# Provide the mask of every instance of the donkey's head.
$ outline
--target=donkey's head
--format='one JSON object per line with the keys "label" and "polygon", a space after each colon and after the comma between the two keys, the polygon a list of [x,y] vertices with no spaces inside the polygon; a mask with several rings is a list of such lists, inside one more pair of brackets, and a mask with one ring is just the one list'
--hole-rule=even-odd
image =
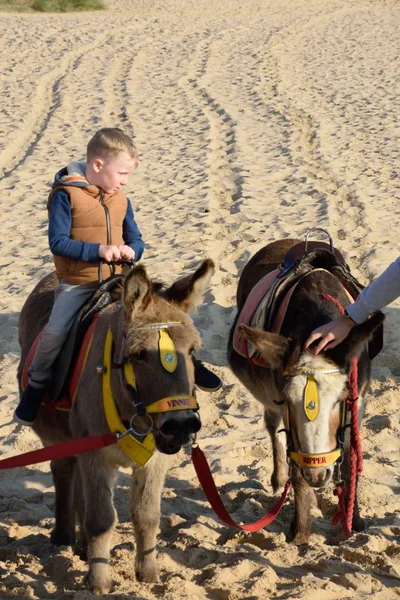
{"label": "donkey's head", "polygon": [[[178,280],[169,289],[149,281],[144,266],[136,266],[127,276],[124,287],[123,302],[125,309],[125,326],[124,356],[132,366],[136,382],[136,392],[131,389],[133,402],[119,407],[127,421],[133,413],[147,409],[149,414],[135,418],[134,425],[135,430],[146,431],[151,427],[155,437],[157,449],[164,453],[171,454],[178,452],[201,427],[200,419],[196,411],[196,403],[194,397],[194,367],[191,354],[202,345],[200,336],[188,314],[190,310],[195,310],[200,303],[214,271],[214,262],[206,259],[194,273]],[[136,410],[133,404],[139,404],[142,408]]]}
{"label": "donkey's head", "polygon": [[326,486],[331,480],[336,462],[341,460],[341,453],[344,430],[345,406],[348,393],[347,384],[351,362],[354,357],[359,358],[363,354],[364,360],[360,367],[361,383],[360,396],[364,391],[369,379],[369,360],[363,351],[374,331],[383,321],[383,313],[375,313],[367,322],[354,328],[344,342],[331,351],[317,356],[308,351],[303,351],[301,345],[290,338],[241,325],[238,331],[259,352],[275,374],[275,389],[267,393],[279,394],[280,398],[273,398],[281,409],[284,426],[288,433],[289,443],[288,454],[291,462],[299,467],[304,478],[312,487],[321,488]]}

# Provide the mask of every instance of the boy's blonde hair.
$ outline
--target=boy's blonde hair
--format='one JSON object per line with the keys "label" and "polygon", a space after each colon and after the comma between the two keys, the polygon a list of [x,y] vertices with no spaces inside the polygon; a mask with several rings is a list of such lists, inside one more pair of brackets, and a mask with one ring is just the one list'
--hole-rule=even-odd
{"label": "boy's blonde hair", "polygon": [[108,159],[116,158],[120,153],[126,153],[130,158],[135,160],[137,167],[138,161],[138,156],[136,147],[133,142],[132,139],[119,128],[102,128],[94,134],[88,143],[87,148],[87,160],[89,161],[97,157]]}

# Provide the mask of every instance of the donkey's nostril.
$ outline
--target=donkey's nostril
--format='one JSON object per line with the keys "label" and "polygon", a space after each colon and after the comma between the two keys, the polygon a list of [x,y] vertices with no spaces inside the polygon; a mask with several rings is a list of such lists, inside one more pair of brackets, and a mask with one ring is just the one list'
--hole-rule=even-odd
{"label": "donkey's nostril", "polygon": [[188,434],[197,433],[201,427],[201,421],[197,416],[193,416],[188,418],[180,420],[175,418],[169,419],[163,423],[160,428],[160,432],[165,436],[179,436],[183,434]]}
{"label": "donkey's nostril", "polygon": [[302,472],[305,479],[312,487],[319,488],[325,487],[329,482],[331,478],[332,473],[332,469],[326,468],[328,469],[320,469],[316,470],[312,469],[302,469]]}
{"label": "donkey's nostril", "polygon": [[170,436],[175,434],[179,431],[180,427],[180,425],[178,421],[174,419],[170,419],[170,420],[165,421],[160,428],[161,433],[166,436]]}
{"label": "donkey's nostril", "polygon": [[194,417],[190,419],[189,420],[187,425],[189,433],[197,433],[201,428],[201,422],[199,418],[198,417]]}

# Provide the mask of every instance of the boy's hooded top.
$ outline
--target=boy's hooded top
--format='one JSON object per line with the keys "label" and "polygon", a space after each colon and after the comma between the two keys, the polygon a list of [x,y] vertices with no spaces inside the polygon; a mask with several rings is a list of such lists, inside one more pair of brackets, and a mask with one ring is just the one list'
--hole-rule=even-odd
{"label": "boy's hooded top", "polygon": [[[86,284],[98,281],[99,245],[127,245],[135,250],[135,261],[139,260],[144,250],[144,245],[141,234],[134,219],[133,211],[130,203],[122,191],[111,194],[107,194],[96,186],[90,184],[85,177],[85,163],[74,162],[56,174],[48,202],[49,216],[49,244],[54,257],[57,277],[73,284]],[[110,268],[106,265],[102,265],[103,280],[110,275]]]}

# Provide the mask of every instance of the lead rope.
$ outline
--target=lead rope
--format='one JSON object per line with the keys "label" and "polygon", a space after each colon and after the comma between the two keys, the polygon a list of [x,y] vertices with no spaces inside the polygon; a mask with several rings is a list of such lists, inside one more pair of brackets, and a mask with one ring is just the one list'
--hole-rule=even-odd
{"label": "lead rope", "polygon": [[[350,409],[351,419],[350,442],[350,475],[348,489],[343,483],[338,483],[334,493],[338,498],[338,509],[332,518],[332,524],[336,525],[340,522],[344,533],[347,537],[351,535],[356,497],[357,481],[358,476],[362,473],[363,467],[363,463],[361,442],[359,430],[358,411],[358,363],[356,358],[353,358],[350,372],[348,382],[349,393],[346,402]],[[345,311],[339,301],[327,294],[322,294],[322,297],[334,303],[342,316]]]}

